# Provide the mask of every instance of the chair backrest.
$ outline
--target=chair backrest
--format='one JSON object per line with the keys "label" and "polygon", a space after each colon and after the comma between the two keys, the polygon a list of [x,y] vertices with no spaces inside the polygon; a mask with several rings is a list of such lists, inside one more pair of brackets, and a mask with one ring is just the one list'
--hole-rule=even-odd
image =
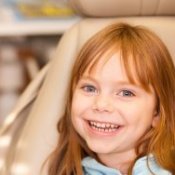
{"label": "chair backrest", "polygon": [[[68,85],[70,78],[70,73],[75,59],[78,52],[87,39],[101,29],[112,23],[121,22],[125,22],[136,25],[144,25],[157,33],[167,45],[175,62],[175,15],[175,1],[171,0],[155,0],[149,1],[145,0],[141,1],[137,0],[129,1],[131,0],[100,0],[96,1],[92,0],[70,0],[70,2],[81,14],[91,16],[90,18],[84,18],[70,29],[66,32],[59,43],[56,53],[50,63],[40,72],[38,76],[29,86],[20,99],[14,110],[9,116],[1,129],[1,133],[0,141],[11,136],[11,139],[7,154],[2,159],[2,164],[0,161],[0,175],[39,175],[41,167],[45,159],[54,148],[58,138],[56,128],[56,124],[65,109],[65,101]],[[46,175],[46,169],[40,174]],[[98,17],[101,16],[101,18],[92,18],[92,16]],[[104,18],[104,16],[108,16],[108,18]]]}
{"label": "chair backrest", "polygon": [[157,16],[174,15],[175,2],[172,0],[154,0],[150,1],[146,0],[131,0],[133,1],[127,0],[107,0],[109,1],[101,0],[95,0],[97,1],[89,0],[69,0],[72,6],[76,11],[82,15],[92,17],[106,17],[133,16]]}

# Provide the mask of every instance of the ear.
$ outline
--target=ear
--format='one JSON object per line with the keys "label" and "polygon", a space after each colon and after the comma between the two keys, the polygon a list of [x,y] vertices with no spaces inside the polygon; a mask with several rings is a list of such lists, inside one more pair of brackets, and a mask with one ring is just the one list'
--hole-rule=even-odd
{"label": "ear", "polygon": [[152,121],[152,127],[155,128],[159,122],[160,120],[159,112],[156,110],[154,113]]}

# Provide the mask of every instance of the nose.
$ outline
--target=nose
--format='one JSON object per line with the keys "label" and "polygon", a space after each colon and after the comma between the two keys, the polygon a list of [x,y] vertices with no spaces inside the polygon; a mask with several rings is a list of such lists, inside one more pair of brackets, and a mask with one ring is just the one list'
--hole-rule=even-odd
{"label": "nose", "polygon": [[99,94],[99,95],[95,97],[95,98],[93,106],[93,110],[97,112],[113,112],[114,108],[114,105],[112,101],[111,97],[105,95]]}

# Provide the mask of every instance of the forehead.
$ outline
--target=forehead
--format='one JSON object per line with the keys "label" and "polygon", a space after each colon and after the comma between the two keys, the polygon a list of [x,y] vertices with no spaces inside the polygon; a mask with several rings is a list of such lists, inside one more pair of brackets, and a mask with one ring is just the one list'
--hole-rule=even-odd
{"label": "forehead", "polygon": [[120,52],[119,51],[113,54],[105,54],[103,55],[99,58],[95,60],[92,64],[88,66],[85,72],[86,73],[92,74],[93,73],[101,73],[104,69],[106,73],[107,72],[110,72],[116,70],[120,70],[124,71],[123,61],[122,61]]}
{"label": "forehead", "polygon": [[[134,55],[130,54],[125,55],[123,54],[123,50],[114,48],[115,49],[111,49],[96,56],[87,67],[81,76],[87,74],[85,75],[90,75],[94,76],[94,72],[95,73],[101,74],[103,69],[103,73],[107,75],[105,76],[108,77],[108,74],[113,73],[113,76],[118,76],[125,77],[123,78],[129,82],[129,83],[143,87],[146,91],[150,91],[150,83],[148,80],[149,77],[146,75],[145,77],[145,72],[143,75],[142,73],[143,67],[140,68],[139,64],[136,60],[138,60],[138,58],[135,58]],[[139,63],[141,60],[139,57]],[[137,74],[140,73],[139,75]]]}
{"label": "forehead", "polygon": [[[100,56],[99,56],[96,58],[94,58],[93,62],[88,66],[83,74],[90,75],[100,74],[99,75],[105,74],[106,77],[108,77],[108,75],[113,75],[114,77],[116,76],[123,77],[128,80],[128,78],[127,73],[125,69],[126,69],[124,65],[124,61],[122,56],[120,50],[118,50],[114,52],[113,51],[109,51]],[[130,68],[132,69],[132,73],[135,78],[134,68]]]}
{"label": "forehead", "polygon": [[116,62],[117,61],[118,61],[117,59],[121,59],[120,56],[121,58],[121,54],[119,50],[109,49],[105,51],[102,51],[97,54],[92,58],[91,57],[91,62],[87,66],[84,73],[91,73],[98,70],[102,69],[107,64],[111,58],[116,57]]}
{"label": "forehead", "polygon": [[87,70],[83,75],[83,79],[84,77],[92,79],[100,83],[101,84],[106,84],[110,85],[111,83],[114,84],[119,83],[126,84],[130,84],[130,82],[128,78],[125,70],[121,59],[120,58],[120,53],[118,52],[110,57],[110,58],[106,60],[106,58],[102,57],[102,59],[98,62],[97,63],[94,68],[90,71]]}

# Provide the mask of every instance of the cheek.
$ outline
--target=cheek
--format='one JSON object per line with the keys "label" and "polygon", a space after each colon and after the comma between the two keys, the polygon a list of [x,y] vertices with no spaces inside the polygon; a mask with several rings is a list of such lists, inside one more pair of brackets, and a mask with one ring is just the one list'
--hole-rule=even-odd
{"label": "cheek", "polygon": [[152,121],[154,117],[154,104],[142,102],[137,103],[129,104],[123,108],[121,112],[123,113],[123,116],[125,116],[128,123],[139,124],[146,123],[144,124],[150,125],[150,124]]}
{"label": "cheek", "polygon": [[92,108],[92,101],[93,103],[92,97],[88,97],[84,95],[77,91],[76,90],[73,96],[72,105],[72,114],[75,115],[80,115],[82,113],[87,111]]}
{"label": "cheek", "polygon": [[80,95],[75,93],[73,97],[71,111],[71,120],[74,128],[78,134],[82,137],[84,137],[84,129],[83,129],[84,124],[83,115],[84,117],[85,105],[83,100],[82,102],[82,99]]}
{"label": "cheek", "polygon": [[72,111],[73,113],[78,110],[80,105],[81,105],[82,101],[82,99],[78,92],[77,91],[76,89],[73,95],[72,104]]}
{"label": "cheek", "polygon": [[74,122],[74,120],[79,112],[79,108],[78,107],[80,103],[79,104],[79,99],[78,101],[75,95],[74,95],[72,100],[71,113],[71,117],[73,124]]}
{"label": "cheek", "polygon": [[74,127],[80,123],[82,118],[83,117],[85,112],[87,109],[87,103],[80,93],[77,93],[75,92],[73,97],[71,111],[71,119],[74,126]]}

